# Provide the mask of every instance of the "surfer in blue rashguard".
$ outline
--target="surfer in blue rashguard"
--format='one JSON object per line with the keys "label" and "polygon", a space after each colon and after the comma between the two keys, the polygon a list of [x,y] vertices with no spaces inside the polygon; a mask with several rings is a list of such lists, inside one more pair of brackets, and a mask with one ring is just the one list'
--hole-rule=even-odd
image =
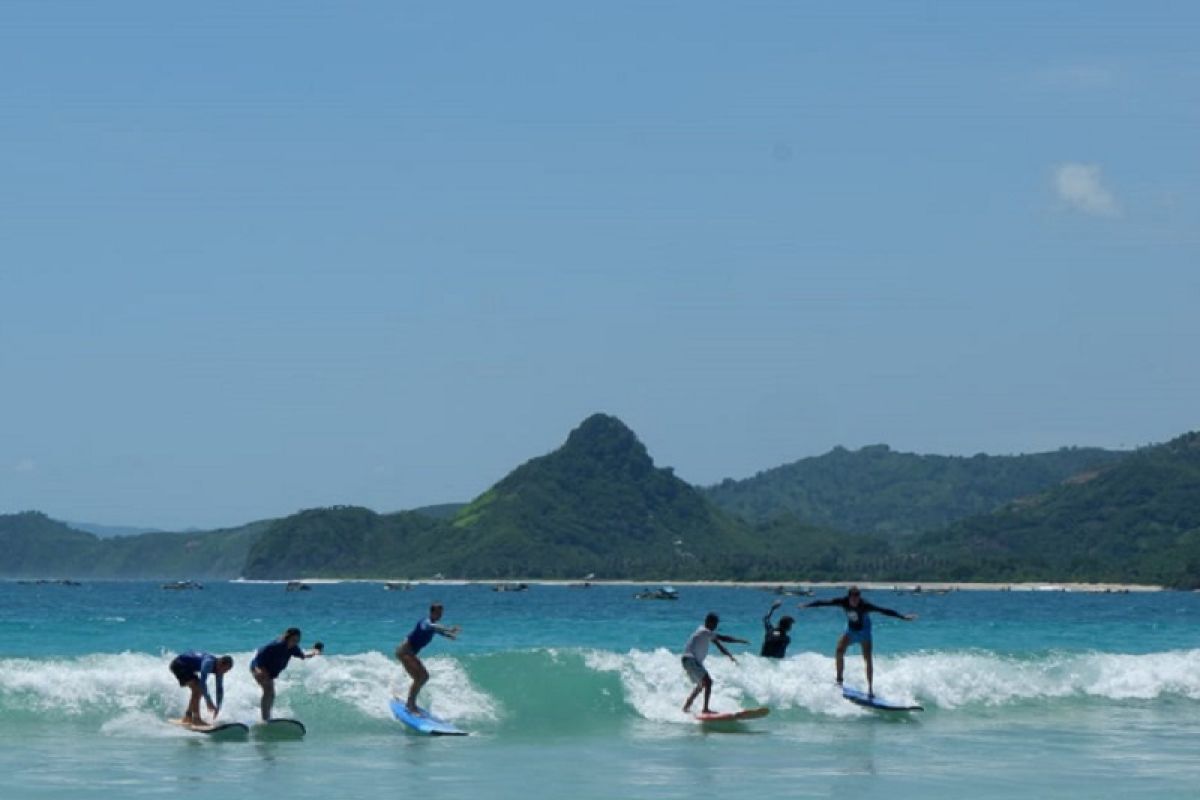
{"label": "surfer in blue rashguard", "polygon": [[844,609],[847,619],[847,629],[838,640],[835,653],[837,686],[841,686],[843,682],[845,652],[851,644],[860,644],[864,660],[868,689],[868,696],[873,697],[873,649],[870,613],[875,612],[907,621],[912,621],[918,618],[915,614],[902,614],[893,610],[877,606],[863,599],[858,586],[851,586],[846,596],[827,600],[817,600],[798,605],[800,609],[817,607],[834,606]]}
{"label": "surfer in blue rashguard", "polygon": [[422,688],[429,679],[429,674],[419,656],[419,652],[432,641],[434,635],[440,635],[450,639],[456,639],[461,629],[457,626],[443,626],[438,624],[444,610],[440,603],[434,603],[430,608],[428,617],[419,621],[401,644],[397,648],[395,654],[398,660],[412,679],[412,683],[407,697],[406,708],[411,713],[419,715],[420,711],[417,705],[417,697]]}
{"label": "surfer in blue rashguard", "polygon": [[275,694],[274,681],[286,668],[292,656],[303,659],[314,657],[323,653],[324,645],[320,642],[316,642],[312,650],[305,653],[299,646],[301,639],[301,631],[294,627],[288,629],[277,639],[259,648],[250,665],[250,671],[262,689],[262,696],[260,704],[261,718],[265,722],[270,720]]}
{"label": "surfer in blue rashguard", "polygon": [[[170,662],[169,668],[181,687],[188,688],[191,693],[187,709],[181,721],[186,725],[205,725],[199,707],[200,699],[204,699],[214,721],[217,717],[223,701],[223,677],[233,666],[233,658],[227,655],[217,657],[209,653],[197,651],[189,651],[179,655]],[[209,693],[207,683],[209,675],[215,676],[215,703]]]}

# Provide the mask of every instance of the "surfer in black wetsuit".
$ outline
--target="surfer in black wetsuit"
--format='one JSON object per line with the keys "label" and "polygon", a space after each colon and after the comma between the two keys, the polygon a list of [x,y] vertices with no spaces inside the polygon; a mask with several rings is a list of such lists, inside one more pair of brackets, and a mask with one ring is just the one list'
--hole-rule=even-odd
{"label": "surfer in black wetsuit", "polygon": [[320,642],[316,642],[312,650],[307,652],[300,648],[301,632],[298,628],[289,628],[277,639],[259,648],[250,665],[250,672],[262,689],[260,705],[261,718],[265,722],[270,721],[275,695],[274,681],[287,666],[292,657],[303,659],[314,657],[323,653],[324,645]]}
{"label": "surfer in black wetsuit", "polygon": [[764,640],[759,654],[764,657],[781,659],[785,657],[787,647],[790,643],[789,633],[794,621],[791,616],[782,616],[777,627],[772,622],[773,613],[782,605],[782,600],[776,600],[763,618],[764,632]]}
{"label": "surfer in black wetsuit", "polygon": [[918,618],[915,614],[902,614],[893,610],[877,606],[863,599],[857,586],[851,586],[846,596],[827,600],[817,600],[798,605],[800,609],[813,607],[836,606],[842,608],[847,615],[847,629],[838,640],[835,654],[836,664],[836,682],[840,687],[843,681],[844,657],[847,648],[854,643],[860,644],[865,664],[868,691],[868,695],[873,697],[873,674],[872,639],[870,613],[875,612],[907,621],[912,621]]}

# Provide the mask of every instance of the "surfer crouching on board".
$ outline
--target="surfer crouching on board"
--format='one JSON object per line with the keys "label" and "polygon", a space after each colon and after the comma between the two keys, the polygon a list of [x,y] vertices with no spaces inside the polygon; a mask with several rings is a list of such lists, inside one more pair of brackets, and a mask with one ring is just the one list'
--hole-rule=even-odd
{"label": "surfer crouching on board", "polygon": [[776,600],[763,618],[764,632],[764,640],[759,654],[764,657],[781,659],[785,657],[787,648],[790,643],[790,632],[794,621],[791,616],[784,616],[780,618],[778,626],[774,625],[772,618],[773,614],[782,604],[782,600]]}
{"label": "surfer crouching on board", "polygon": [[863,599],[858,586],[851,586],[846,596],[827,600],[817,600],[798,605],[800,609],[829,606],[836,606],[844,609],[847,619],[847,628],[837,642],[835,657],[836,665],[836,682],[839,687],[843,684],[844,656],[847,649],[851,644],[860,644],[865,664],[868,692],[868,696],[873,697],[873,668],[872,635],[870,613],[875,612],[907,621],[917,620],[916,614],[902,614],[893,610],[877,606]]}
{"label": "surfer crouching on board", "polygon": [[[179,655],[170,662],[169,668],[181,687],[188,688],[191,693],[187,709],[181,721],[186,725],[204,725],[199,706],[202,696],[215,722],[223,700],[223,677],[233,666],[233,658],[227,654],[217,657],[207,652],[189,651]],[[210,674],[215,676],[216,701],[214,702],[208,691],[207,680]]]}
{"label": "surfer crouching on board", "polygon": [[438,602],[430,606],[428,617],[420,620],[402,643],[397,648],[395,654],[398,660],[412,679],[412,683],[405,706],[410,713],[418,714],[417,697],[421,689],[429,679],[429,674],[419,656],[419,652],[432,641],[435,634],[451,639],[456,639],[460,631],[459,625],[447,627],[437,624],[443,614],[443,606]]}
{"label": "surfer crouching on board", "polygon": [[250,665],[250,671],[262,689],[262,696],[260,704],[261,718],[265,722],[270,720],[275,694],[274,681],[286,668],[292,656],[303,659],[321,655],[325,646],[320,642],[316,642],[312,650],[305,653],[299,646],[302,636],[300,629],[292,627],[288,629],[277,639],[259,648]]}
{"label": "surfer crouching on board", "polygon": [[682,667],[691,680],[695,682],[695,687],[688,696],[683,707],[684,713],[689,712],[693,702],[702,690],[704,694],[702,713],[711,713],[710,702],[712,680],[704,665],[710,642],[724,654],[736,663],[734,656],[721,643],[749,644],[747,640],[715,633],[719,623],[719,615],[710,612],[706,617],[703,625],[695,630],[688,639],[681,658]]}

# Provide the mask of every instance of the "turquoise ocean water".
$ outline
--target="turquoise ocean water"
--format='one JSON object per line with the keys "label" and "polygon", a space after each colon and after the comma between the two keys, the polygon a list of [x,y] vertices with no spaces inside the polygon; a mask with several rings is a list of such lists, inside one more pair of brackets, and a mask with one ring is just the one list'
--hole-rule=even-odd
{"label": "turquoise ocean water", "polygon": [[[845,619],[835,608],[800,611],[788,659],[776,663],[756,657],[762,617],[774,596],[756,588],[682,587],[678,602],[636,601],[629,586],[535,586],[525,593],[495,593],[487,585],[423,586],[392,593],[373,583],[317,584],[312,591],[287,593],[279,584],[210,583],[203,591],[168,592],[151,583],[90,583],[80,587],[0,583],[0,798],[238,794],[302,798],[375,796],[382,793],[449,798],[620,798],[773,797],[1004,798],[1019,797],[1200,797],[1200,595],[1181,593],[956,592],[942,596],[865,592],[874,603],[921,615],[913,624],[876,617],[876,692],[926,705],[926,713],[899,718],[865,711],[842,700],[833,687],[832,647]],[[327,657],[293,663],[280,679],[277,713],[303,719],[310,733],[302,742],[212,742],[163,721],[182,712],[185,696],[166,668],[173,653],[192,647],[233,654],[239,663],[228,677],[226,718],[253,720],[258,693],[245,668],[253,650],[293,624],[327,645]],[[464,627],[459,642],[437,639],[425,653],[433,677],[423,696],[435,711],[474,732],[466,739],[428,739],[406,734],[386,709],[389,696],[407,683],[390,652],[435,598],[446,604],[445,622]],[[706,730],[678,710],[689,689],[676,654],[709,609],[722,614],[721,631],[755,641],[734,664],[712,652],[715,709],[769,705],[771,716],[732,730]],[[847,684],[861,684],[861,661],[855,650],[848,661]]]}

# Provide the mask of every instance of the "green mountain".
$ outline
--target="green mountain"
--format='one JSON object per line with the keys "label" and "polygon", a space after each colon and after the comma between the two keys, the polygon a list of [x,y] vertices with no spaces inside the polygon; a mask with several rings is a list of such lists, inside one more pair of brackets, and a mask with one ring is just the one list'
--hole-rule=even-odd
{"label": "green mountain", "polygon": [[999,512],[958,522],[944,530],[921,536],[912,548],[938,557],[928,566],[948,578],[1004,580],[1077,580],[1155,583],[1192,588],[1200,587],[1200,433],[1192,432],[1163,445],[1145,448],[1106,468],[1067,483],[1035,497],[1013,503]]}
{"label": "green mountain", "polygon": [[432,573],[424,570],[423,560],[439,552],[438,537],[446,531],[445,521],[416,512],[404,512],[382,515],[361,507],[341,506],[307,510],[273,522],[254,543],[247,555],[242,574],[249,579],[289,579],[299,577],[390,578]]}
{"label": "green mountain", "polygon": [[[0,516],[0,575],[33,577],[184,578],[410,577],[550,578],[701,579],[796,581],[827,580],[1105,580],[1200,586],[1200,433],[1127,454],[1072,450],[1023,457],[954,459],[893,453],[881,447],[834,452],[803,466],[812,474],[803,496],[821,499],[828,518],[849,519],[870,533],[843,533],[783,507],[752,523],[720,509],[704,492],[676,478],[670,469],[657,467],[636,435],[613,416],[593,415],[572,431],[559,449],[524,463],[469,504],[382,515],[360,507],[322,508],[226,530],[201,533],[154,533],[103,539],[33,512]],[[990,509],[931,532],[897,536],[980,504]],[[854,496],[866,509],[849,507]],[[1042,490],[1025,491],[1038,481]]]}
{"label": "green mountain", "polygon": [[39,512],[29,511],[15,514],[0,515],[0,574],[21,577],[78,577],[88,564],[88,558],[100,541],[95,535],[76,530]]}
{"label": "green mountain", "polygon": [[[593,415],[573,431],[560,449],[524,463],[446,522],[417,511],[382,516],[361,508],[319,509],[280,520],[254,545],[246,572],[247,577],[266,577],[338,575],[419,576],[439,573],[455,577],[501,578],[520,577],[578,577],[592,572],[601,577],[677,578],[740,574],[780,563],[770,539],[718,510],[698,490],[655,465],[635,434],[613,416]],[[797,524],[788,536],[801,536],[808,530]]]}
{"label": "green mountain", "polygon": [[839,447],[819,457],[807,458],[769,470],[743,481],[726,480],[705,490],[708,497],[728,512],[750,521],[763,521],[786,511],[816,526],[899,537],[942,528],[958,520],[994,511],[1019,498],[1043,491],[1070,478],[1120,460],[1127,454],[1094,448],[1065,448],[1052,452],[1028,455],[955,457],[898,453],[881,444],[851,451]]}
{"label": "green mountain", "polygon": [[237,577],[241,572],[251,544],[271,523],[258,522],[235,528],[201,533],[153,533],[106,538],[76,530],[39,512],[0,515],[0,575],[23,577],[62,577],[148,579],[172,578],[187,579],[217,579]]}

